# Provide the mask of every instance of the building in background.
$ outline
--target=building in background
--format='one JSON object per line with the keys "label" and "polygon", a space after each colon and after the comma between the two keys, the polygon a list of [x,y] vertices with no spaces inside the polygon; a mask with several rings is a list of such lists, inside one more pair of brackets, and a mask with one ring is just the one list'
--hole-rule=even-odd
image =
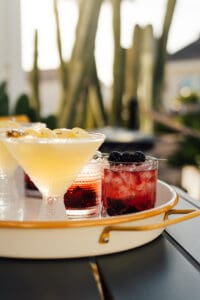
{"label": "building in background", "polygon": [[171,107],[177,95],[180,94],[181,90],[190,90],[196,93],[200,93],[200,37],[196,40],[168,57],[168,61],[166,65],[165,74],[166,74],[165,79],[164,97],[164,102],[167,108]]}

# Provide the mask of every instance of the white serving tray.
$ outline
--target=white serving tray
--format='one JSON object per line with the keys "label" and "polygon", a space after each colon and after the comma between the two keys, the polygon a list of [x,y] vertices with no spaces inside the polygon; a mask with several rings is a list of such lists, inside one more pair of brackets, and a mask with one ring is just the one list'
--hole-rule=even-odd
{"label": "white serving tray", "polygon": [[[134,248],[145,244],[151,241],[160,235],[165,227],[200,215],[200,211],[182,210],[177,210],[171,209],[178,203],[178,196],[174,190],[164,182],[158,181],[157,188],[157,198],[155,208],[141,212],[120,216],[104,217],[93,219],[54,221],[30,221],[37,209],[41,203],[39,199],[28,200],[29,214],[27,221],[0,221],[0,256],[5,257],[40,259],[49,259],[68,258],[101,255],[118,252]],[[186,215],[168,220],[168,215],[173,213]]]}

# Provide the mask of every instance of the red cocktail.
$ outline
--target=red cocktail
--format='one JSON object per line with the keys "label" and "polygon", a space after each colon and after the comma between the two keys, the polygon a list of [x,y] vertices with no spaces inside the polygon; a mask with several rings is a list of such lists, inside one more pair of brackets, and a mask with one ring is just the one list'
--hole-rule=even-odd
{"label": "red cocktail", "polygon": [[146,157],[144,161],[138,162],[125,162],[121,161],[115,162],[107,162],[104,168],[103,180],[102,189],[102,198],[104,211],[106,211],[108,215],[119,215],[137,212],[153,208],[155,206],[156,196],[157,172],[158,167],[158,163],[156,159],[150,157]]}

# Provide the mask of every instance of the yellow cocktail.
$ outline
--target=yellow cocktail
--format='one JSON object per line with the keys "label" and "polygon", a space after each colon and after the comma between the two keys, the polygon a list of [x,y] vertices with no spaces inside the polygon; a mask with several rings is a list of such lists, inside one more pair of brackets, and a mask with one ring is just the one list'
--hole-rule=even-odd
{"label": "yellow cocktail", "polygon": [[[9,176],[13,174],[17,167],[17,162],[10,153],[7,149],[5,145],[0,140],[0,175],[5,176],[5,175]],[[12,129],[17,128],[19,127],[18,123],[11,121],[3,121],[1,122],[0,123],[0,132],[5,132]]]}
{"label": "yellow cocktail", "polygon": [[[15,184],[15,180],[14,175],[18,165],[17,161],[14,158],[8,150],[2,141],[0,139],[0,219],[4,220],[5,219],[18,218],[18,213],[20,214],[17,207],[17,192]],[[16,129],[20,126],[17,122],[11,121],[1,121],[0,124],[0,133],[2,133],[12,129]]]}
{"label": "yellow cocktail", "polygon": [[54,219],[61,219],[65,214],[65,210],[63,202],[63,195],[76,177],[83,166],[92,156],[104,140],[104,135],[97,133],[88,133],[84,130],[78,129],[66,130],[68,129],[50,131],[47,127],[42,129],[36,130],[30,129],[19,132],[19,135],[10,133],[2,139],[9,150],[43,195],[45,206],[47,205],[47,213],[41,212],[41,216],[44,220],[50,217]]}

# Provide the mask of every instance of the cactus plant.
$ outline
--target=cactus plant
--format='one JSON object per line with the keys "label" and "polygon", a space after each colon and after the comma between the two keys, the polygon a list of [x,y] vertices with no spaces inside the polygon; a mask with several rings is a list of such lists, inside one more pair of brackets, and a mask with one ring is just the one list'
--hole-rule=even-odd
{"label": "cactus plant", "polygon": [[108,116],[107,112],[105,108],[104,101],[101,89],[101,86],[98,77],[96,64],[94,54],[93,57],[93,65],[92,69],[91,76],[92,85],[94,86],[96,97],[97,107],[96,109],[98,110],[97,113],[99,121],[104,126],[108,124]]}
{"label": "cactus plant", "polygon": [[93,57],[95,40],[96,33],[99,14],[102,0],[95,0],[97,1],[89,0],[86,1],[82,0],[79,5],[79,11],[81,12],[78,23],[76,33],[76,41],[72,53],[71,59],[69,63],[70,73],[69,83],[67,93],[67,98],[58,117],[58,125],[61,127],[72,127],[73,125],[74,116],[76,112],[76,106],[80,97],[81,93],[87,77],[91,74],[92,66],[92,62],[91,58]]}
{"label": "cactus plant", "polygon": [[[176,0],[168,0],[163,26],[162,34],[157,41],[153,35],[152,25],[142,28],[137,25],[135,26],[133,43],[132,47],[128,51],[126,66],[130,63],[129,70],[126,75],[126,98],[131,99],[137,99],[139,103],[140,129],[148,133],[155,129],[150,111],[153,109],[155,110],[159,110],[161,106],[161,100],[164,76],[164,69],[167,52],[166,48],[169,30],[171,24],[176,2]],[[132,67],[132,74],[131,70]]]}
{"label": "cactus plant", "polygon": [[[159,106],[160,100],[160,94],[162,87],[167,38],[172,18],[176,0],[168,0],[168,4],[163,28],[163,32],[161,37],[154,46],[156,55],[153,58],[153,46],[154,40],[151,26],[142,29],[138,25],[135,28],[132,48],[127,51],[121,47],[120,42],[121,31],[120,14],[121,0],[111,0],[113,11],[114,60],[113,69],[113,86],[111,104],[111,111],[107,112],[104,105],[104,100],[101,91],[101,86],[98,78],[94,54],[95,44],[95,40],[100,10],[103,0],[79,0],[79,18],[76,30],[76,37],[70,61],[66,62],[63,58],[58,9],[56,0],[54,0],[54,14],[56,27],[57,41],[57,46],[60,63],[59,70],[60,82],[61,86],[60,97],[56,114],[42,119],[40,109],[39,71],[38,66],[38,35],[36,30],[34,37],[34,59],[33,68],[31,74],[31,91],[30,100],[23,97],[19,99],[15,110],[17,113],[26,111],[30,115],[32,120],[45,120],[50,127],[71,127],[75,126],[89,127],[109,125],[120,126],[125,125],[123,117],[124,111],[124,104],[130,103],[135,98],[140,100],[140,112],[151,109],[152,102],[157,110]],[[141,128],[145,129],[147,125],[143,124]],[[150,65],[146,68],[146,61]],[[142,90],[142,94],[137,92]],[[143,122],[143,114],[141,119]],[[155,67],[153,63],[154,58]]]}
{"label": "cactus plant", "polygon": [[33,66],[32,70],[30,74],[30,84],[31,88],[30,101],[30,106],[35,112],[36,120],[39,121],[41,117],[40,114],[40,104],[39,85],[39,78],[38,59],[38,34],[37,30],[35,30],[34,37],[34,47]]}
{"label": "cactus plant", "polygon": [[57,46],[60,63],[59,70],[59,74],[61,86],[61,92],[58,109],[57,114],[57,116],[60,116],[62,114],[62,110],[65,105],[67,101],[67,82],[68,84],[67,77],[67,64],[64,60],[62,50],[62,43],[60,29],[59,16],[58,11],[57,2],[58,1],[54,0],[54,14],[55,18],[56,30]]}
{"label": "cactus plant", "polygon": [[154,56],[154,43],[153,30],[152,25],[148,25],[143,28],[142,33],[142,38],[141,53],[142,53],[140,61],[140,77],[138,83],[138,88],[139,92],[138,94],[139,102],[139,106],[140,128],[143,132],[148,133],[153,133],[153,121],[148,113],[152,108],[152,102],[153,104],[152,97],[153,80]]}
{"label": "cactus plant", "polygon": [[132,43],[131,47],[126,50],[125,65],[125,83],[124,94],[125,110],[125,114],[126,126],[131,129],[138,129],[139,125],[138,92],[139,73],[140,67],[140,57],[141,49],[142,35],[141,33],[142,29],[137,23],[133,30]]}
{"label": "cactus plant", "polygon": [[124,88],[124,78],[125,56],[125,50],[120,46],[121,31],[120,12],[121,0],[112,0],[113,14],[113,24],[114,46],[114,55],[113,76],[113,93],[111,107],[111,124],[114,125],[121,125],[123,124],[122,113],[122,100]]}
{"label": "cactus plant", "polygon": [[176,4],[176,0],[168,0],[166,10],[165,16],[163,24],[163,28],[162,33],[160,37],[157,41],[156,49],[155,64],[154,70],[153,91],[153,105],[154,109],[159,110],[161,105],[161,97],[163,86],[164,68],[167,55],[167,49],[166,49],[169,31],[174,13],[174,11]]}
{"label": "cactus plant", "polygon": [[132,44],[130,48],[126,50],[126,54],[125,81],[125,95],[128,102],[131,99],[137,99],[138,97],[138,84],[139,80],[140,60],[141,48],[142,36],[142,32],[141,34],[142,29],[137,23],[133,31]]}

